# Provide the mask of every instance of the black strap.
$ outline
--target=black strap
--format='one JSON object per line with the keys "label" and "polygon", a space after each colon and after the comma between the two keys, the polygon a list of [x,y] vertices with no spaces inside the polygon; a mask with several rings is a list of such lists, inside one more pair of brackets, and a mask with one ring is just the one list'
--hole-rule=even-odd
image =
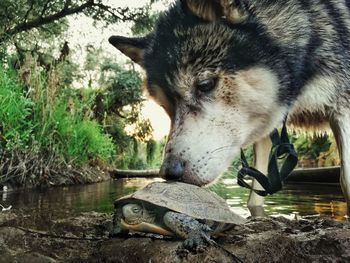
{"label": "black strap", "polygon": [[[277,128],[270,134],[270,138],[272,142],[272,146],[269,157],[268,170],[267,177],[262,173],[249,165],[244,154],[243,150],[241,148],[241,159],[242,167],[239,171],[237,176],[238,184],[243,187],[250,189],[257,193],[258,195],[265,196],[269,194],[271,195],[276,192],[282,189],[282,184],[296,166],[298,161],[298,157],[293,145],[289,141],[286,125],[286,118],[281,131],[281,135],[279,135]],[[265,190],[261,190],[253,189],[251,185],[244,180],[246,176],[249,176],[255,178]]]}

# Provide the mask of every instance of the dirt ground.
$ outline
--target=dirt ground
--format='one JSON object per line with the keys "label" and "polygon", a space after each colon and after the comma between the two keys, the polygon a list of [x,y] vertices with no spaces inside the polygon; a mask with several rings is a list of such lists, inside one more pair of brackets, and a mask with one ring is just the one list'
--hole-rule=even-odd
{"label": "dirt ground", "polygon": [[288,220],[284,218],[269,218],[251,219],[243,226],[234,228],[216,240],[218,245],[208,247],[204,252],[195,254],[179,250],[180,240],[168,240],[146,237],[109,238],[108,234],[111,228],[111,215],[93,212],[83,214],[78,217],[54,220],[44,229],[36,229],[36,223],[28,216],[18,212],[8,211],[0,213],[0,263],[21,262],[25,263],[68,262],[120,262],[135,263],[146,262],[150,263],[179,262],[189,262],[193,263],[206,262],[284,262],[350,262],[350,222],[337,222],[322,218],[310,219]]}

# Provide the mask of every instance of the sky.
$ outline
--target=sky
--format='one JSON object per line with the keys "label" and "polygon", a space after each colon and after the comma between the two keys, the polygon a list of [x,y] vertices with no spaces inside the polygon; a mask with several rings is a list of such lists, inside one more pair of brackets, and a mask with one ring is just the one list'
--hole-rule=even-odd
{"label": "sky", "polygon": [[[78,15],[80,16],[73,16],[69,18],[70,25],[71,25],[67,33],[67,37],[70,47],[76,50],[74,60],[78,63],[84,63],[85,54],[84,47],[90,44],[97,48],[101,46],[104,50],[108,52],[113,56],[117,62],[123,63],[128,61],[128,59],[111,45],[109,44],[108,39],[111,35],[118,35],[131,36],[130,24],[124,23],[115,24],[105,28],[101,25],[96,28],[93,24],[93,20],[84,16]],[[170,127],[170,121],[164,110],[154,102],[151,100],[146,100],[141,114],[146,118],[150,119],[154,131],[153,135],[156,140],[162,139],[168,134]],[[105,3],[115,7],[123,7],[127,6],[131,8],[136,8],[144,6],[150,1],[148,0],[139,0],[135,1],[125,0],[106,0]],[[161,0],[153,5],[152,9],[159,11],[165,10],[172,0]]]}

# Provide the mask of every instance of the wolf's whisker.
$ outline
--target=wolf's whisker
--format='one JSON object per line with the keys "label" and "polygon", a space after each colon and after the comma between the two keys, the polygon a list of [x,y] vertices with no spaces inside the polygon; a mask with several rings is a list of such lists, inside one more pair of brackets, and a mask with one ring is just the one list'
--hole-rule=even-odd
{"label": "wolf's whisker", "polygon": [[217,148],[212,151],[211,150],[211,154],[216,153],[219,151],[225,150],[229,150],[227,149],[231,147],[235,144],[230,144],[228,145],[222,146]]}

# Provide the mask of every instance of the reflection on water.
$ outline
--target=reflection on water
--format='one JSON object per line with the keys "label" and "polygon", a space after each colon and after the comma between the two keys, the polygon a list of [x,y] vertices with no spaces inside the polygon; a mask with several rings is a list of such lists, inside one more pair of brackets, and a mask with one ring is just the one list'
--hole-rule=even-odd
{"label": "reflection on water", "polygon": [[[68,216],[76,215],[82,212],[92,211],[103,212],[112,212],[113,208],[113,202],[115,199],[130,193],[154,180],[138,179],[120,179],[122,180],[109,181],[92,185],[51,188],[43,191],[25,190],[13,192],[6,192],[0,193],[0,203],[5,206],[12,205],[13,209],[19,209],[25,213],[31,214],[31,219],[35,221],[37,220],[39,225],[49,221],[54,218],[60,218]],[[302,216],[319,214],[331,217],[338,220],[345,220],[346,206],[339,186],[301,185],[287,185],[284,190],[271,196],[267,197],[265,209],[268,215],[276,215],[281,214],[290,215],[297,212]],[[246,201],[248,197],[249,191],[236,185],[235,180],[225,179],[210,188],[228,201],[228,204],[238,213],[244,216],[249,215],[246,205]]]}
{"label": "reflection on water", "polygon": [[[337,185],[291,184],[289,185],[285,185],[283,190],[267,197],[265,201],[265,210],[268,215],[288,215],[297,214],[304,216],[320,215],[330,217],[337,220],[346,220],[346,205],[340,186]],[[239,187],[234,179],[224,179],[218,184],[211,187],[211,189],[221,196],[226,199],[228,203],[233,209],[235,211],[245,215],[250,215],[246,207],[246,202],[250,192],[246,189]]]}

